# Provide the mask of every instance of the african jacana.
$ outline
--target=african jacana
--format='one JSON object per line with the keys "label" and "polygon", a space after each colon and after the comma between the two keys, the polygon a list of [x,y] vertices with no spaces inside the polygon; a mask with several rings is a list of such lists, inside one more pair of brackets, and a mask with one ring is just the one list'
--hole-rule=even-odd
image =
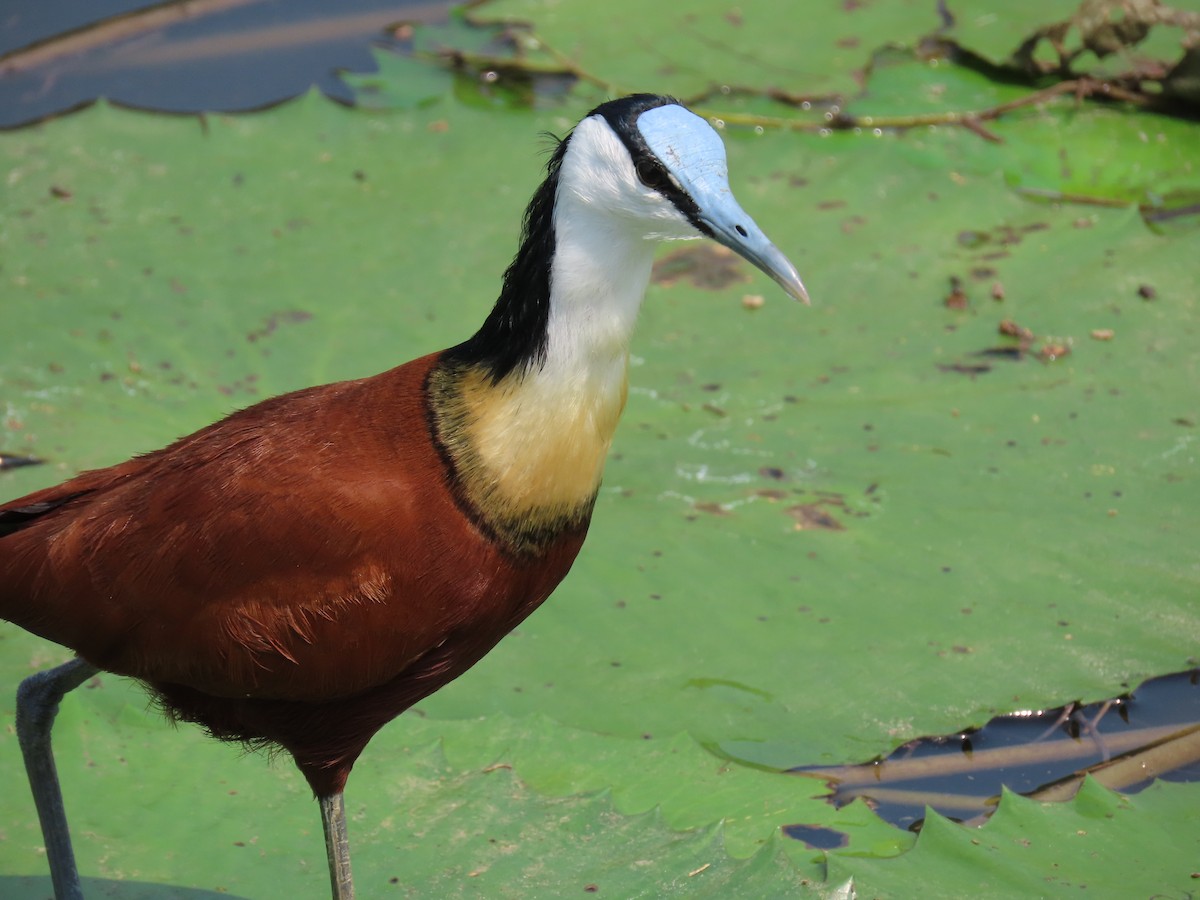
{"label": "african jacana", "polygon": [[709,124],[668,97],[637,95],[599,105],[558,145],[525,215],[521,246],[504,276],[499,300],[479,331],[465,342],[372,377],[302,390],[254,405],[161,449],[0,506],[0,616],[77,652],[75,660],[24,680],[18,691],[17,728],[43,829],[55,892],[61,900],[82,896],[50,748],[50,729],[62,696],[101,669],[142,680],[172,718],[198,723],[216,738],[289,750],[320,802],[335,898],[353,896],[342,794],[350,769],[373,735],[401,712],[466,671],[545,599],[565,576],[584,541],[609,446],[626,397],[629,339],[648,283],[655,242],[709,236],[747,258],[800,301],[808,298],[795,269],[737,204],[728,186],[724,146]]}

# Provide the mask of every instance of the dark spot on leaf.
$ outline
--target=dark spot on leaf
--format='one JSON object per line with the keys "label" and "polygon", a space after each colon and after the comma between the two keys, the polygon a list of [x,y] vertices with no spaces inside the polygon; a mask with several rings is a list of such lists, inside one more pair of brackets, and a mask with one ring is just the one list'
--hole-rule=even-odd
{"label": "dark spot on leaf", "polygon": [[840,228],[843,234],[851,234],[856,231],[861,227],[867,224],[867,219],[859,215],[854,215],[842,221]]}
{"label": "dark spot on leaf", "polygon": [[795,521],[795,529],[800,530],[821,530],[838,531],[845,530],[844,526],[825,509],[822,500],[814,503],[796,505],[788,508],[787,512]]}
{"label": "dark spot on leaf", "polygon": [[951,276],[950,281],[950,289],[949,293],[944,300],[944,304],[947,308],[960,310],[968,307],[968,298],[963,288],[961,280],[956,276]]}
{"label": "dark spot on leaf", "polygon": [[937,364],[940,371],[973,376],[989,372],[993,369],[988,363],[967,363],[958,362],[949,364]]}
{"label": "dark spot on leaf", "polygon": [[302,310],[284,310],[270,315],[264,321],[263,325],[253,331],[247,333],[246,340],[252,343],[273,334],[281,324],[293,324],[307,322],[312,318],[312,313]]}
{"label": "dark spot on leaf", "polygon": [[1019,346],[1001,346],[986,348],[973,354],[976,356],[988,358],[1005,359],[1016,361],[1023,359],[1027,351],[1026,347],[1018,345]]}
{"label": "dark spot on leaf", "polygon": [[758,474],[762,477],[778,481],[785,480],[787,474],[780,468],[767,466],[759,469]]}
{"label": "dark spot on leaf", "polygon": [[1138,287],[1137,292],[1138,296],[1145,300],[1154,300],[1157,296],[1157,291],[1151,284],[1143,284]]}
{"label": "dark spot on leaf", "polygon": [[744,270],[738,256],[725,247],[709,242],[680,249],[666,255],[654,263],[651,282],[668,286],[684,280],[696,287],[709,290],[722,290],[734,284],[749,281],[749,276]]}
{"label": "dark spot on leaf", "polygon": [[0,452],[0,469],[9,469],[42,464],[43,460],[32,457],[4,453]]}

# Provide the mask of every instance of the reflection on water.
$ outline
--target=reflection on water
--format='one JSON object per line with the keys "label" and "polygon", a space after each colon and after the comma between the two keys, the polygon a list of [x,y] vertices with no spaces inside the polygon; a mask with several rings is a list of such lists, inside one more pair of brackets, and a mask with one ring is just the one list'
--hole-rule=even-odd
{"label": "reflection on water", "polygon": [[146,4],[124,0],[40,0],[0,14],[0,128],[13,127],[86,105],[101,97],[125,106],[173,112],[232,111],[262,108],[300,94],[314,86],[333,98],[349,103],[352,92],[339,78],[339,71],[374,72],[372,45],[405,49],[409,33],[401,24],[445,21],[453,4],[447,0],[345,0],[335,4],[322,0],[191,0],[187,3]]}
{"label": "reflection on water", "polygon": [[[981,728],[947,736],[924,738],[906,743],[885,759],[844,767],[802,766],[789,771],[828,782],[834,792],[829,800],[839,808],[862,796],[886,822],[917,831],[923,821],[926,805],[954,820],[978,825],[995,809],[1002,787],[1041,800],[1065,800],[1073,796],[1086,774],[1115,791],[1136,792],[1155,780],[1200,781],[1200,669],[1152,679],[1122,697],[1085,705],[1073,704],[1050,710],[1030,710],[994,718]],[[798,839],[806,840],[807,827],[797,825],[783,829]]]}

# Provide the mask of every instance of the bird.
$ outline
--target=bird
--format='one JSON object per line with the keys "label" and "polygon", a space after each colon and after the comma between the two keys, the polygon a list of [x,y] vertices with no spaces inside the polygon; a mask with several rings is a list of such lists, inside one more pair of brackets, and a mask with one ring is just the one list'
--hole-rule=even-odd
{"label": "bird", "polygon": [[659,242],[707,237],[727,247],[770,276],[787,294],[807,304],[809,296],[794,266],[740,207],[729,187],[724,144],[709,122],[669,96],[636,94],[600,103],[556,144],[523,218],[518,250],[503,275],[498,298],[480,328],[463,342],[370,377],[302,389],[256,403],[157,450],[0,504],[0,617],[75,652],[70,662],[24,679],[17,689],[17,731],[45,840],[54,891],[59,900],[82,897],[50,741],[54,717],[65,694],[103,670],[140,681],[171,720],[196,723],[216,739],[289,752],[319,802],[334,900],[354,897],[343,794],[352,767],[375,733],[402,712],[467,671],[550,595],[569,571],[588,530],[607,454],[627,397],[630,342]]}

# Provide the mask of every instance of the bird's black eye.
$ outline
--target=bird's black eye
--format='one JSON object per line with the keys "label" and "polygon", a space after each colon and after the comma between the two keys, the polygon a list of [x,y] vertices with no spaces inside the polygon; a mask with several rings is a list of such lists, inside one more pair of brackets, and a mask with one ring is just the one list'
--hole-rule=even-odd
{"label": "bird's black eye", "polygon": [[637,162],[635,167],[638,178],[645,186],[660,191],[671,183],[670,177],[665,168],[656,162],[648,159],[642,159]]}

